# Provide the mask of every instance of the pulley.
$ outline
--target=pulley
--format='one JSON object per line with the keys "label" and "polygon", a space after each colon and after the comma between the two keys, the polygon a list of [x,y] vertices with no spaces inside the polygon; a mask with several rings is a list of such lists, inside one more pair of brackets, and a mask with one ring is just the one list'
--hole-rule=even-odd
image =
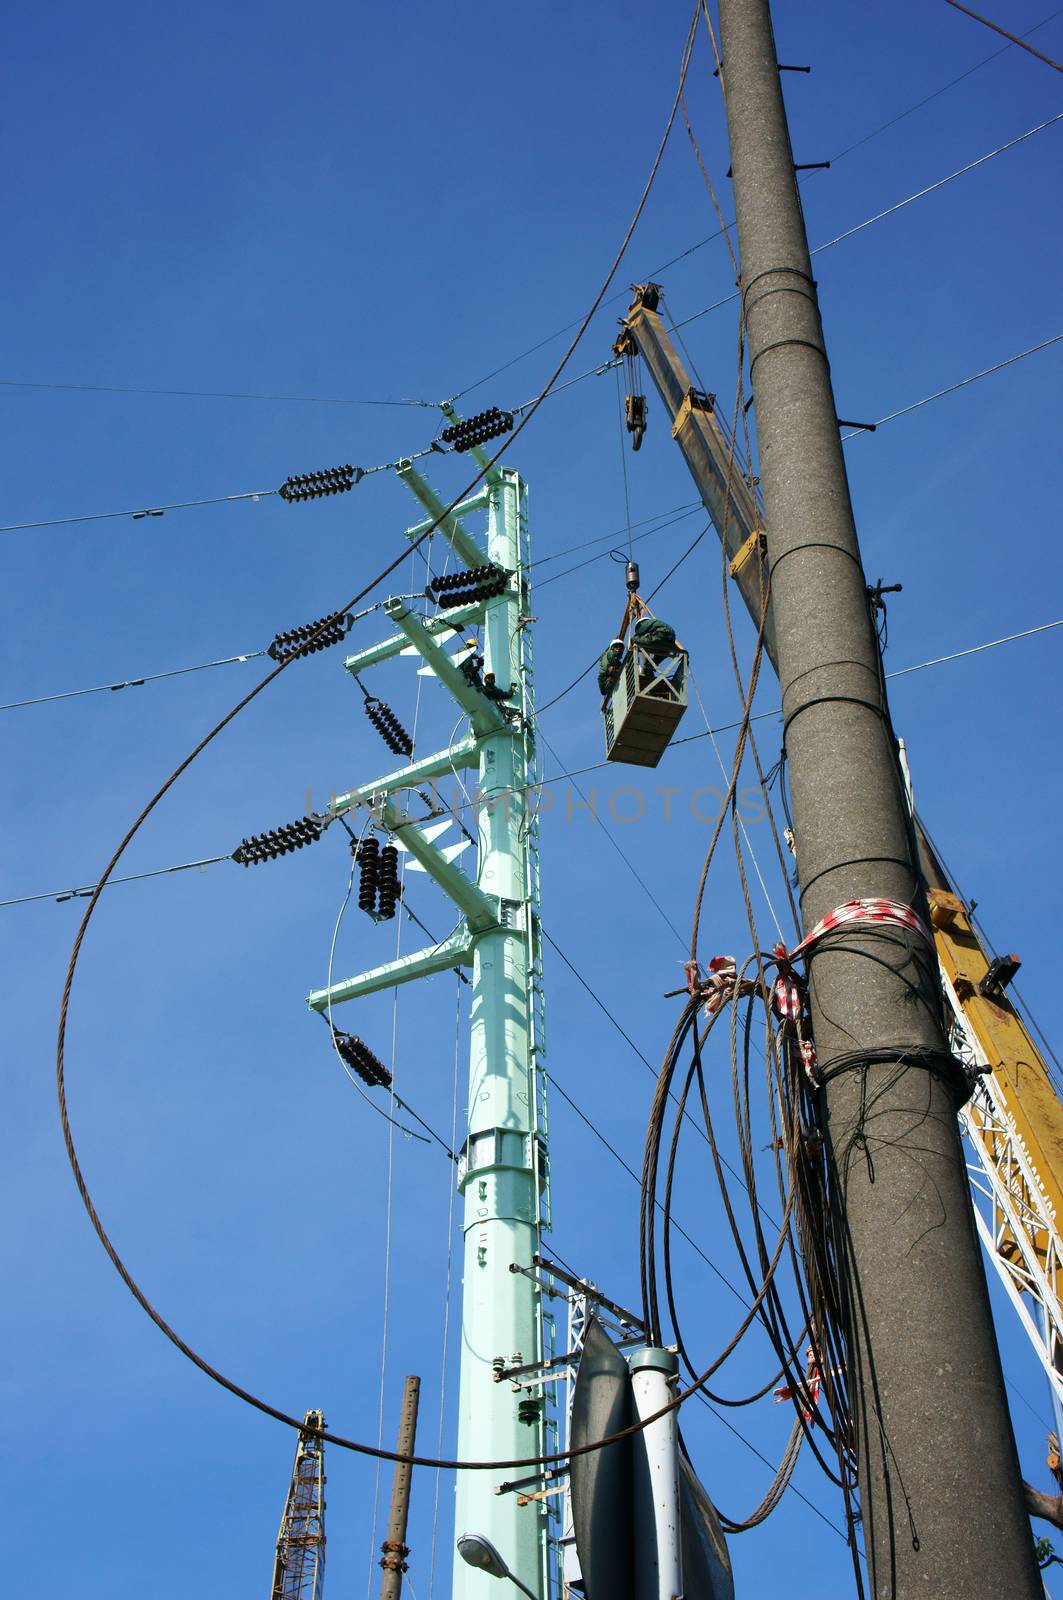
{"label": "pulley", "polygon": [[640,449],[647,425],[647,403],[644,394],[630,393],[625,396],[625,424],[628,431],[632,436],[632,448],[636,452]]}

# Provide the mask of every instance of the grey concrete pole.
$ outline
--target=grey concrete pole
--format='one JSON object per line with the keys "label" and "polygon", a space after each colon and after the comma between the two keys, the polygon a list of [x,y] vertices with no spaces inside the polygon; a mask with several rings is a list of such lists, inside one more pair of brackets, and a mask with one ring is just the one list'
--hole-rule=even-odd
{"label": "grey concrete pole", "polygon": [[[848,1348],[848,1380],[858,1423],[863,1532],[877,1600],[992,1600],[1042,1597],[949,1086],[939,1074],[899,1060],[905,1049],[947,1050],[935,955],[914,932],[886,923],[829,934],[811,959],[811,1009],[820,1064],[858,1060],[827,1083],[829,1130],[849,1242],[848,1291],[856,1333]],[[747,337],[765,506],[777,650],[805,930],[849,899],[882,896],[919,908],[922,892],[879,669],[781,88],[768,0],[718,0]]]}
{"label": "grey concrete pole", "polygon": [[[384,1569],[381,1587],[381,1600],[400,1600],[402,1579],[409,1550],[405,1542],[410,1496],[412,1469],[409,1464],[397,1460],[395,1464],[387,1533],[387,1537],[382,1546],[383,1554],[380,1565]],[[419,1397],[420,1377],[406,1376],[402,1408],[396,1448],[398,1453],[408,1456],[414,1452]]]}

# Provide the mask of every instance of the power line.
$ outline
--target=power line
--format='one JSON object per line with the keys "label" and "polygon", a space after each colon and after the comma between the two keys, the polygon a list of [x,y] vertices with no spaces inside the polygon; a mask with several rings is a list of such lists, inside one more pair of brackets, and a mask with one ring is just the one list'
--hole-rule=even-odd
{"label": "power line", "polygon": [[[928,104],[1007,52],[1011,44],[991,53],[960,74],[872,130],[830,158],[833,165]],[[533,345],[458,392],[453,398],[457,400],[524,360],[575,327],[577,323],[573,321],[541,339]],[[655,278],[722,236],[725,230],[718,229],[706,237],[686,247],[662,264],[643,274],[643,278]],[[1056,9],[1011,42],[1017,44],[1063,14],[1063,10]],[[609,297],[603,304],[611,304],[624,297],[622,292]]]}
{"label": "power line", "polygon": [[[1063,120],[1063,112],[1056,114],[998,147],[817,246],[810,253],[814,256],[830,249],[941,188],[955,179],[970,172]],[[130,510],[80,515],[0,526],[0,532],[25,531],[105,520],[128,518],[136,520],[160,516],[168,511],[201,507],[250,500],[255,502],[276,495],[276,488]],[[738,294],[732,293],[673,324],[676,331],[736,300]],[[559,388],[556,392],[612,369],[612,361],[586,371]],[[361,470],[363,475],[393,469],[399,462],[392,462]],[[398,459],[403,461],[419,459],[433,452],[433,446]],[[989,368],[965,381],[970,382],[999,368]],[[457,399],[488,380],[484,379],[459,393]],[[514,410],[527,412],[534,402],[528,402]],[[540,343],[547,343],[568,329],[564,328]],[[935,395],[918,404],[924,404],[939,396]],[[495,377],[505,366],[490,375]],[[1036,353],[1032,350],[1022,355]],[[892,416],[881,421],[893,420]]]}
{"label": "power line", "polygon": [[[922,399],[907,405],[876,420],[871,426],[876,429],[940,398],[956,392],[985,377],[1000,371],[1009,366],[1058,343],[1063,339],[1063,334],[1057,334],[1039,344],[1027,349],[941,389]],[[856,437],[871,430],[857,428],[841,436],[843,441]]]}
{"label": "power line", "polygon": [[[131,875],[109,878],[108,885],[121,884],[178,873],[196,868],[204,869],[208,866],[232,859],[230,855],[219,855],[212,857],[195,860]],[[60,902],[89,897],[95,892],[97,884],[87,886],[35,894],[0,901],[0,908],[48,899]]]}
{"label": "power line", "polygon": [[[168,511],[248,501],[256,502],[271,497],[302,499],[317,498],[317,494],[288,493],[289,485],[299,480],[288,480],[288,484],[264,490],[116,511],[76,515],[0,526],[0,533],[30,530],[115,519],[129,518],[140,520],[160,517]],[[348,489],[365,477],[381,472],[394,470],[401,465],[440,451],[442,447],[433,444],[419,451],[406,454],[396,460],[367,467],[350,469],[354,473],[353,482],[344,486]],[[338,492],[330,488],[326,493]]]}
{"label": "power line", "polygon": [[[607,534],[567,547],[531,561],[528,565],[533,568],[539,568],[567,554],[575,553],[592,545],[620,538],[627,532],[626,525]],[[676,517],[697,509],[701,504],[700,500],[694,500],[644,518],[632,523],[632,528],[644,527],[648,522],[656,522],[660,519]],[[540,587],[542,580],[537,580]]]}
{"label": "power line", "polygon": [[[49,391],[104,393],[146,396],[224,399],[274,403],[294,403],[334,406],[439,409],[440,403],[412,397],[387,398],[345,397],[242,391],[223,391],[145,386],[2,379],[0,387]],[[1062,14],[1063,8],[1058,8],[1016,37],[971,11],[967,13],[1010,41],[830,157],[831,166],[867,144],[1008,52],[1013,45],[1030,51],[1055,67],[1059,65],[1023,42]],[[574,320],[450,397],[456,401],[578,325]],[[654,278],[723,235],[722,228],[684,249],[644,275]],[[609,368],[610,362],[559,386],[555,393]],[[603,302],[609,304],[623,298],[622,292]],[[526,407],[513,408],[517,414]]]}
{"label": "power line", "polygon": [[888,679],[892,679],[989,650],[998,646],[1063,626],[1063,619],[1058,619],[1047,623],[1006,636],[904,668],[894,670],[885,674]]}
{"label": "power line", "polygon": [[[297,658],[288,655],[228,711],[192,748],[145,804],[112,853],[82,917],[66,971],[60,1004],[56,1058],[56,1084],[62,1133],[70,1168],[90,1223],[113,1266],[144,1313],[177,1350],[210,1380],[249,1406],[299,1432],[303,1431],[301,1420],[249,1391],[208,1361],[179,1334],[153,1306],[119,1254],[95,1205],[82,1169],[70,1119],[66,1083],[66,1040],[72,991],[81,952],[99,897],[141,827],[173,786],[217,736]],[[689,65],[698,16],[696,9],[686,32],[676,92],[650,170],[626,232],[576,334],[541,391],[541,401],[557,381],[607,293],[632,238],[656,179],[674,123]],[[494,1470],[500,1467],[540,1466],[598,1449],[611,1439],[563,1451],[504,1461],[455,1461],[412,1455],[406,1458],[410,1464],[452,1470]],[[330,617],[317,624],[306,642],[310,644],[382,582],[405,560],[405,551],[398,553]],[[446,516],[490,474],[507,446],[500,445],[447,507],[413,540],[412,549],[423,543]],[[321,1439],[365,1456],[398,1460],[397,1453],[321,1428]],[[509,442],[518,437],[539,407],[537,401],[516,426]],[[680,1392],[665,1410],[681,1405],[703,1382],[699,1379],[692,1390]],[[612,1437],[621,1437],[641,1431],[640,1422]]]}
{"label": "power line", "polygon": [[[640,534],[632,536],[630,543],[635,544],[688,519],[701,509],[701,502],[693,502],[687,508],[683,509]],[[560,572],[539,580],[536,585],[537,591],[550,583],[571,575],[598,560],[612,554],[611,550],[597,554],[571,566]],[[640,526],[636,522],[632,527]]]}
{"label": "power line", "polygon": [[[889,680],[980,653],[1019,640],[1062,627],[1062,618],[990,641],[885,674]],[[227,854],[108,880],[106,886],[160,876],[197,867],[204,867],[232,859]],[[64,901],[68,899],[86,897],[95,891],[95,884],[82,888],[33,894],[0,901],[0,908],[44,900]],[[604,769],[610,765],[606,760],[575,769],[566,770],[528,787],[537,790],[557,783]],[[672,741],[673,747],[693,742],[741,727],[742,720],[724,724]],[[781,708],[775,707],[754,714],[749,721],[763,720],[781,715]],[[451,808],[456,814],[476,802],[462,802]],[[492,798],[497,801],[516,791],[504,790]]]}
{"label": "power line", "polygon": [[820,254],[918,200],[938,190],[955,179],[972,171],[1063,120],[1063,111],[1046,119],[1037,125],[927,186],[824,243],[816,247],[810,254]]}
{"label": "power line", "polygon": [[[871,216],[811,250],[810,255],[815,256],[828,250],[941,188],[955,179],[972,171],[1030,138],[1063,120],[1061,112],[930,184],[916,191],[889,207]],[[736,291],[673,324],[677,330],[737,300]]]}
{"label": "power line", "polygon": [[[588,801],[579,786],[575,784],[576,790],[584,804],[589,806],[592,819],[599,827],[615,852],[620,858],[645,895],[682,946],[686,945],[683,937],[649,886],[625,853],[612,833],[599,818],[593,803]],[[540,731],[540,736],[544,744],[557,761],[561,762],[554,748]]]}
{"label": "power line", "polygon": [[76,515],[0,526],[0,533],[29,530],[114,519],[129,518],[140,520],[159,517],[169,511],[248,501],[256,502],[277,495],[278,491],[272,488],[263,490],[118,511]]}
{"label": "power line", "polygon": [[[598,1125],[572,1099],[552,1073],[549,1078],[549,1087],[558,1093],[576,1113],[603,1146],[634,1181],[641,1187],[641,1178],[603,1133]],[[692,1237],[673,1216],[670,1220],[671,1225],[688,1243],[699,1257],[748,1311],[749,1303]],[[663,1201],[657,1200],[657,1206],[663,1210]]]}
{"label": "power line", "polygon": [[438,403],[414,398],[385,399],[381,398],[340,398],[293,394],[282,394],[97,384],[16,380],[0,378],[0,387],[54,391],[85,392],[148,396],[231,399],[236,400],[314,404],[336,406],[405,407],[436,409]]}
{"label": "power line", "polygon": [[999,34],[1015,45],[1032,55],[1059,72],[1063,73],[1063,65],[1026,43],[1022,37],[1014,35],[998,24],[974,11],[959,0],[946,0],[947,3],[983,25]]}
{"label": "power line", "polygon": [[[388,398],[354,398],[284,393],[229,391],[127,385],[37,381],[0,378],[0,387],[54,391],[104,393],[144,396],[225,399],[273,403],[292,403],[334,406],[437,409],[440,403],[412,397]],[[1004,54],[1014,45],[1024,49],[1031,49],[1024,41],[1063,13],[1063,8],[1054,11],[1017,37],[982,18],[977,18],[1010,41],[832,156],[831,163],[835,164],[950,90]],[[572,322],[452,396],[456,401],[575,327],[578,323]],[[717,231],[686,248],[647,274],[652,277],[662,273],[721,236],[722,230]],[[611,303],[624,296],[618,293],[604,303]]]}
{"label": "power line", "polygon": [[199,664],[90,687],[77,689],[0,704],[0,711],[39,705],[84,696],[116,691],[219,667],[261,658],[267,655],[267,650],[260,649]]}
{"label": "power line", "polygon": [[[268,650],[260,649],[168,671],[145,674],[111,682],[0,704],[0,712],[90,695],[117,691],[179,676],[261,658],[269,654]],[[700,502],[693,503],[648,517],[632,526],[643,526],[649,521],[656,525],[636,536],[635,543],[668,528],[692,515],[700,507]],[[620,537],[625,530],[618,530],[559,550],[528,565],[540,566],[579,550]],[[539,587],[571,574],[600,559],[604,559],[608,552],[600,552],[574,566],[540,581]],[[357,621],[379,608],[375,604],[351,619]]]}
{"label": "power line", "polygon": [[[548,932],[544,927],[543,933],[546,940],[599,1007],[616,1030],[653,1075],[657,1075],[655,1069]],[[564,1099],[618,1163],[642,1188],[642,1180],[597,1126],[565,1091],[551,1073],[549,1084]],[[747,1310],[749,1306],[744,1297],[675,1219],[670,1217],[671,1225],[688,1243]],[[766,1465],[774,1471],[772,1464],[726,1417],[708,1398],[699,1392],[698,1398],[718,1419]],[[791,1483],[788,1487],[845,1541],[846,1535],[819,1508]],[[741,1177],[721,1154],[721,1161],[741,1183]],[[656,1200],[657,1207],[663,1209],[662,1201]]]}
{"label": "power line", "polygon": [[[599,1127],[576,1103],[567,1093],[552,1073],[549,1078],[550,1088],[561,1096],[608,1152],[641,1188],[641,1178],[605,1136]],[[748,1302],[715,1265],[675,1218],[671,1216],[669,1220],[672,1228],[685,1239],[721,1282],[725,1284],[748,1311]],[[774,1471],[773,1465],[745,1435],[705,1396],[697,1391],[699,1400],[764,1464]],[[845,1541],[846,1535],[805,1495],[791,1481],[787,1486]],[[663,1202],[657,1199],[657,1207],[663,1209]]]}
{"label": "power line", "polygon": [[[892,127],[963,81],[993,61],[1006,54],[1012,45],[1007,44],[983,58],[951,80],[878,127],[871,133],[856,141],[831,158],[833,165],[881,133]],[[1026,31],[1013,43],[1019,43],[1063,14],[1063,8],[1058,8]],[[809,178],[815,174],[809,173]]]}
{"label": "power line", "polygon": [[[960,380],[879,419],[870,428],[856,429],[841,436],[844,441],[878,428],[934,401],[951,394],[1032,355],[1050,347],[1063,339],[1063,334],[1054,336],[1039,344]],[[596,658],[560,692],[537,709],[537,716],[541,716],[546,710],[551,709],[576,688],[590,673],[596,663]],[[658,590],[699,543],[703,535],[699,536],[658,586]],[[693,735],[684,739],[674,740],[672,744],[682,744],[692,737],[696,739],[705,735]],[[905,670],[910,671],[922,670],[917,666]],[[759,713],[755,720],[771,713]],[[732,295],[726,298],[733,301],[738,296]],[[1046,627],[1057,626],[1053,622]],[[720,301],[717,306],[728,302]],[[977,648],[991,648],[991,645]],[[706,313],[696,313],[695,317]],[[716,732],[726,730],[716,728]],[[694,317],[685,320],[691,321]]]}

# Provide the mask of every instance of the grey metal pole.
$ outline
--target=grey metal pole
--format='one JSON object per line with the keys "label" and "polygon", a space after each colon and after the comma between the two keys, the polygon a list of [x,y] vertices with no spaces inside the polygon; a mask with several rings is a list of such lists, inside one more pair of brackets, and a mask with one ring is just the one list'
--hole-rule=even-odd
{"label": "grey metal pole", "polygon": [[[826,1087],[830,1137],[848,1240],[848,1293],[855,1333],[848,1347],[848,1380],[858,1424],[863,1531],[875,1595],[881,1600],[997,1599],[1042,1596],[949,1086],[935,1071],[901,1061],[904,1050],[947,1051],[936,959],[919,935],[895,924],[849,927],[822,940],[811,962],[810,1002],[820,1064],[849,1063]],[[768,0],[719,0],[723,70],[741,263],[741,280],[766,513],[769,565],[805,930],[850,898],[883,897],[920,908],[922,892],[871,622],[781,89]]]}
{"label": "grey metal pole", "polygon": [[[383,1555],[380,1564],[383,1569],[380,1600],[399,1600],[409,1549],[405,1542],[410,1496],[412,1469],[408,1463],[397,1461],[395,1465],[388,1524],[387,1537],[382,1546]],[[420,1377],[406,1376],[396,1450],[400,1455],[411,1455],[414,1450],[419,1399]]]}

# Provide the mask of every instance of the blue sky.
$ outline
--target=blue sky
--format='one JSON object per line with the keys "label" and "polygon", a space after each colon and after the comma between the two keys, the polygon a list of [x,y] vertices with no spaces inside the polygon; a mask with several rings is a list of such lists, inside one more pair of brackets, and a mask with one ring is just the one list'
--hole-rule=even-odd
{"label": "blue sky", "polygon": [[[242,492],[333,462],[384,463],[429,442],[434,414],[408,408],[8,387],[23,383],[435,401],[468,387],[582,314],[626,228],[670,103],[687,8],[635,6],[287,7],[23,8],[9,26],[2,377],[4,525]],[[321,982],[348,862],[336,829],[317,849],[248,873],[229,865],[115,889],[101,904],[78,976],[69,1048],[72,1117],[100,1210],[151,1298],[212,1361],[291,1412],[321,1405],[337,1430],[376,1438],[389,1166],[386,1126],[353,1095],[302,997]],[[211,1386],[160,1339],[113,1273],[80,1211],[58,1135],[53,1086],[54,1017],[79,908],[47,901],[3,911],[8,987],[4,1411],[25,1598],[259,1593],[266,1585],[294,1441]],[[267,501],[5,534],[4,700],[22,699],[262,648],[276,631],[327,613],[389,559],[418,510],[392,474],[378,473],[345,497],[305,507]],[[868,575],[905,585],[891,605],[888,668],[909,666],[1061,615],[1058,542],[1060,345],[846,446]],[[1059,332],[1059,127],[1049,129],[817,258],[840,414],[878,418]],[[828,240],[1058,112],[1058,75],[1012,48],[882,133],[879,127],[996,51],[1003,42],[944,5],[818,3],[776,9],[781,58],[814,67],[785,81],[798,161],[824,160],[873,135],[803,187],[812,245]],[[897,680],[892,700],[926,821],[999,946],[1023,955],[1022,989],[1051,1033],[1058,986],[1058,632]],[[667,1042],[683,946],[607,841],[610,833],[684,934],[708,829],[691,815],[690,794],[720,778],[705,740],[674,750],[656,774],[593,772],[598,822],[560,782],[544,828],[544,925],[652,1062]],[[3,897],[90,883],[145,797],[261,670],[255,663],[3,715],[8,821],[1,848]],[[158,809],[126,858],[129,872],[217,854],[388,765],[335,651],[289,671],[204,756]],[[422,1374],[422,1445],[438,1440],[450,1170],[437,1153],[393,1141],[384,1439],[392,1440],[403,1373]],[[615,381],[607,372],[550,400],[511,457],[530,482],[534,555],[548,558],[625,525]],[[556,1095],[551,1121],[557,1249],[622,1301],[637,1298],[637,1188]],[[637,1167],[652,1084],[646,1071],[557,958],[549,962],[550,1067],[604,1135]],[[395,1064],[398,1085],[429,1122],[450,1129],[455,1037],[454,982],[440,978],[342,1017]],[[606,360],[626,288],[716,229],[701,178],[679,131],[608,302],[573,359],[573,375]],[[622,604],[622,570],[603,557],[535,591],[539,699],[552,699],[611,635]],[[844,1543],[790,1494],[765,1528],[732,1542],[740,1593],[785,1580],[791,1596],[849,1593]],[[710,718],[730,722],[735,705],[711,538],[662,592],[658,605],[688,644]],[[358,1594],[370,1577],[375,1469],[334,1449],[329,1456],[329,1593]],[[699,1470],[729,1514],[744,1514],[764,1493],[768,1470],[706,1413],[688,1424]],[[627,468],[633,520],[688,506],[695,494],[651,392],[649,435]],[[1042,1480],[1045,1386],[1005,1305],[1001,1332],[1025,1472]],[[548,777],[601,760],[596,698],[585,685],[543,716]],[[726,296],[733,274],[719,241],[659,274],[677,321]],[[688,1322],[709,1355],[729,1336],[738,1303],[689,1255],[681,1267]],[[728,306],[683,330],[704,384],[733,394],[736,320]],[[688,91],[706,163],[726,195],[725,125],[702,39]],[[520,404],[536,392],[561,347],[555,340],[470,392],[465,406]],[[735,873],[722,860],[706,903],[704,955],[745,947]],[[682,1215],[732,1276],[719,1210],[693,1157],[681,1180]],[[415,1600],[430,1594],[434,1478],[415,1482],[411,1570]],[[660,581],[702,524],[693,514],[641,542],[644,589]],[[394,934],[350,914],[336,961],[349,973],[388,957]],[[744,1435],[774,1461],[788,1424],[767,1402],[737,1418]],[[379,672],[379,690],[409,725],[419,682],[404,661]],[[433,685],[416,708],[424,749],[449,738],[454,717]],[[734,1393],[768,1377],[767,1352],[753,1340],[733,1366]],[[448,1591],[450,1483],[441,1482],[435,1592]],[[809,1462],[797,1484],[835,1523],[841,1506]],[[1021,32],[1053,8],[1010,0],[999,17]],[[434,930],[447,910],[421,880],[411,902]],[[1051,55],[1063,52],[1063,14],[1034,35]],[[462,487],[456,463],[432,470],[441,494]],[[447,1374],[442,1438],[452,1443],[453,1371]],[[594,550],[542,566],[543,581]],[[661,785],[682,790],[666,823]]]}

